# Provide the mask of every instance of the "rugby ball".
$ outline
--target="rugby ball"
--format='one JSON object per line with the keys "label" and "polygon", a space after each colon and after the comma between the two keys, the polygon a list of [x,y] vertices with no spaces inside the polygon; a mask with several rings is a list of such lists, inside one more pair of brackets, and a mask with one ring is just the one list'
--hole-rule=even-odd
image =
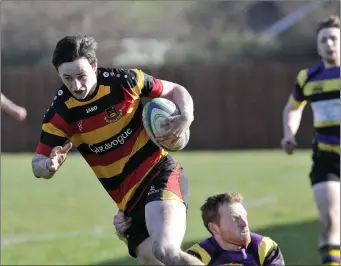
{"label": "rugby ball", "polygon": [[161,121],[165,118],[181,114],[179,108],[171,101],[164,98],[155,98],[150,101],[144,105],[142,117],[144,127],[148,135],[153,142],[158,146],[168,151],[179,151],[183,149],[188,143],[190,135],[190,130],[188,129],[180,138],[177,142],[173,144],[169,143],[163,143],[162,145],[155,139],[155,135],[162,134],[169,129],[161,125]]}

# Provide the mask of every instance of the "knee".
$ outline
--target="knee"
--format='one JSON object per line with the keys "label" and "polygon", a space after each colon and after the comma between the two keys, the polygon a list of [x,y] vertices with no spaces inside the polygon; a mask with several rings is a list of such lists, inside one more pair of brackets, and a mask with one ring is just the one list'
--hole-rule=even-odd
{"label": "knee", "polygon": [[159,263],[157,259],[156,259],[152,253],[148,253],[138,252],[137,254],[137,258],[139,262],[143,265],[159,265]]}
{"label": "knee", "polygon": [[153,242],[152,251],[153,255],[159,260],[164,263],[167,264],[171,263],[171,261],[178,260],[176,259],[181,257],[181,249],[165,243],[161,243],[160,241],[155,241]]}
{"label": "knee", "polygon": [[139,262],[143,265],[162,265],[155,257],[153,254],[152,249],[152,244],[151,239],[147,238],[149,239],[144,240],[140,245],[139,244],[135,250],[136,255]]}

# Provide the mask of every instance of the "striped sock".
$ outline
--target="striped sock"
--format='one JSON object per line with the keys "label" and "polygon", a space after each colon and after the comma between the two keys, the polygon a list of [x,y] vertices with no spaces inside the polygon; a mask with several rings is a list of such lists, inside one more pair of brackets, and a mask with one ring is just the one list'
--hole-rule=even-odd
{"label": "striped sock", "polygon": [[320,248],[321,260],[323,261],[321,261],[323,265],[340,265],[340,246],[334,245],[327,245]]}

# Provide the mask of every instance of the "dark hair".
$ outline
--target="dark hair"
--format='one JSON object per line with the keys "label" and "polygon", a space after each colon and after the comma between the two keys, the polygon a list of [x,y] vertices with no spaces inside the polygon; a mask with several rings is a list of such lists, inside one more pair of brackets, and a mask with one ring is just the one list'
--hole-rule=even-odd
{"label": "dark hair", "polygon": [[331,15],[326,19],[322,21],[319,22],[316,30],[316,34],[318,34],[320,31],[321,30],[325,28],[339,28],[340,30],[340,19],[339,17],[335,15]]}
{"label": "dark hair", "polygon": [[97,62],[96,51],[97,47],[97,43],[93,37],[85,35],[86,36],[75,35],[77,36],[66,36],[60,40],[58,42],[53,53],[53,57],[52,62],[56,69],[62,64],[66,62],[71,62],[78,59],[83,57],[87,59],[91,65]]}
{"label": "dark hair", "polygon": [[243,201],[243,197],[240,193],[236,192],[231,192],[233,193],[228,193],[220,194],[213,196],[209,197],[200,209],[203,222],[207,230],[210,232],[208,225],[211,222],[219,223],[219,217],[220,219],[219,210],[220,206],[224,204],[225,203],[231,204],[232,203],[242,203]]}

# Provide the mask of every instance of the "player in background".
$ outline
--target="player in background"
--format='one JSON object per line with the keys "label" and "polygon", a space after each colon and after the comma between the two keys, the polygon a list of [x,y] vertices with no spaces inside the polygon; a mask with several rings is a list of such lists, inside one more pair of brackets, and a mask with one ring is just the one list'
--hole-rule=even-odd
{"label": "player in background", "polygon": [[[243,196],[239,193],[223,193],[208,198],[201,208],[202,219],[205,226],[212,236],[194,245],[187,250],[187,253],[197,258],[206,265],[266,265],[285,265],[284,260],[279,247],[276,242],[268,237],[259,235],[255,233],[250,232],[247,219],[247,212],[243,205]],[[129,218],[124,216],[124,212],[118,212],[114,218],[114,225],[116,233],[124,242],[124,233],[129,227],[131,223]]]}
{"label": "player in background", "polygon": [[151,265],[201,265],[200,261],[181,250],[181,245],[186,229],[186,214],[188,189],[186,176],[181,165],[163,149],[155,145],[149,138],[143,126],[141,98],[146,97],[150,98],[163,97],[173,101],[179,108],[182,114],[165,119],[164,124],[170,129],[157,139],[161,144],[177,140],[189,127],[193,120],[193,101],[187,90],[179,84],[155,78],[137,69],[98,68],[96,53],[97,44],[93,37],[86,36],[66,36],[58,42],[53,54],[53,63],[63,83],[62,87],[58,89],[52,104],[46,113],[42,125],[42,131],[39,144],[32,162],[33,174],[39,178],[49,179],[56,173],[65,160],[68,152],[74,145],[92,169],[102,185],[120,209],[132,218],[132,225],[126,234],[130,256],[137,257],[142,264]]}
{"label": "player in background", "polygon": [[14,103],[10,100],[2,93],[1,94],[1,109],[10,115],[15,119],[18,121],[24,121],[27,115],[27,113],[26,109]]}
{"label": "player in background", "polygon": [[320,261],[324,264],[340,264],[340,19],[336,16],[330,16],[327,20],[320,22],[317,28],[317,49],[321,59],[320,63],[309,68],[301,70],[298,74],[295,87],[283,111],[283,122],[284,136],[281,142],[283,148],[288,155],[292,154],[296,145],[295,136],[300,124],[303,109],[306,103],[310,103],[313,113],[315,133],[313,141],[313,164],[310,173],[310,178],[315,200],[319,213],[322,226],[318,245],[322,257]]}

